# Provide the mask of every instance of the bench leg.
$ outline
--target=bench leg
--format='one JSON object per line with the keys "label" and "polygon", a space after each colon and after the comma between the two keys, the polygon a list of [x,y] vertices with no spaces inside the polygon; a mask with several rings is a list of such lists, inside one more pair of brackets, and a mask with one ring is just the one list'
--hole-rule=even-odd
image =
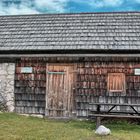
{"label": "bench leg", "polygon": [[96,130],[101,124],[101,117],[96,117]]}

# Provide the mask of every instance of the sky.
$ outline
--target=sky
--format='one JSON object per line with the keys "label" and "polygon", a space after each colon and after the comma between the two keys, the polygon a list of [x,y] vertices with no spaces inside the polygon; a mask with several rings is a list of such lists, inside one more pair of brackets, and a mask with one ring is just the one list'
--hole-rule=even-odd
{"label": "sky", "polygon": [[54,13],[70,13],[89,12],[105,12],[124,11],[140,11],[140,0],[0,0],[0,15],[18,15],[35,14]]}

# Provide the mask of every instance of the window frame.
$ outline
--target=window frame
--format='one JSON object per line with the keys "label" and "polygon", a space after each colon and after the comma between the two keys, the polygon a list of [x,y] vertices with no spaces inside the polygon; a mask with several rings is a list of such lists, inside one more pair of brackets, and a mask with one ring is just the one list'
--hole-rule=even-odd
{"label": "window frame", "polygon": [[[125,76],[125,73],[123,73],[121,72],[121,73],[114,72],[114,73],[112,72],[112,73],[108,73],[108,77],[107,77],[107,90],[109,93],[118,93],[121,92],[121,93],[125,93],[126,92],[126,76]],[[123,89],[120,90],[119,88],[118,90],[110,89],[110,76],[109,75],[111,75],[112,76],[113,74],[116,74],[117,75],[118,74],[118,75],[121,75],[123,77],[121,78],[123,81],[121,83],[123,83]],[[111,75],[112,74],[112,75]]]}

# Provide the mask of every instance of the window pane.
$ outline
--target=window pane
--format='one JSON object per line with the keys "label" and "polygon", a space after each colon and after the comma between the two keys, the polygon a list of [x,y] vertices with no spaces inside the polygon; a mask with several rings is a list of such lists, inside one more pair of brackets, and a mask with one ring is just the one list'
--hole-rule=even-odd
{"label": "window pane", "polygon": [[121,92],[125,91],[125,77],[124,73],[109,73],[108,76],[108,91],[111,92]]}

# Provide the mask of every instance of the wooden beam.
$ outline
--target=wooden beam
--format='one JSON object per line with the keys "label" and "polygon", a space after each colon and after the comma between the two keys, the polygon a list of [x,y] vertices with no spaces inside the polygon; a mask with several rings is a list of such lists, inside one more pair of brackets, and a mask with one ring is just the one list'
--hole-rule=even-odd
{"label": "wooden beam", "polygon": [[96,117],[96,130],[101,124],[101,117]]}
{"label": "wooden beam", "polygon": [[89,103],[89,105],[110,105],[115,106],[113,105],[120,106],[138,106],[139,108],[140,104],[121,104],[117,103],[119,104],[115,103],[117,104],[111,103]]}
{"label": "wooden beam", "polygon": [[140,57],[140,56],[139,52],[138,54],[0,54],[0,58],[13,58],[28,57]]}
{"label": "wooden beam", "polygon": [[57,72],[49,71],[46,73],[51,74],[65,74],[65,72]]}
{"label": "wooden beam", "polygon": [[131,118],[140,119],[140,116],[136,116],[132,115],[134,116],[130,115],[113,115],[99,114],[89,114],[89,117],[107,117],[112,118],[110,117],[117,118]]}

